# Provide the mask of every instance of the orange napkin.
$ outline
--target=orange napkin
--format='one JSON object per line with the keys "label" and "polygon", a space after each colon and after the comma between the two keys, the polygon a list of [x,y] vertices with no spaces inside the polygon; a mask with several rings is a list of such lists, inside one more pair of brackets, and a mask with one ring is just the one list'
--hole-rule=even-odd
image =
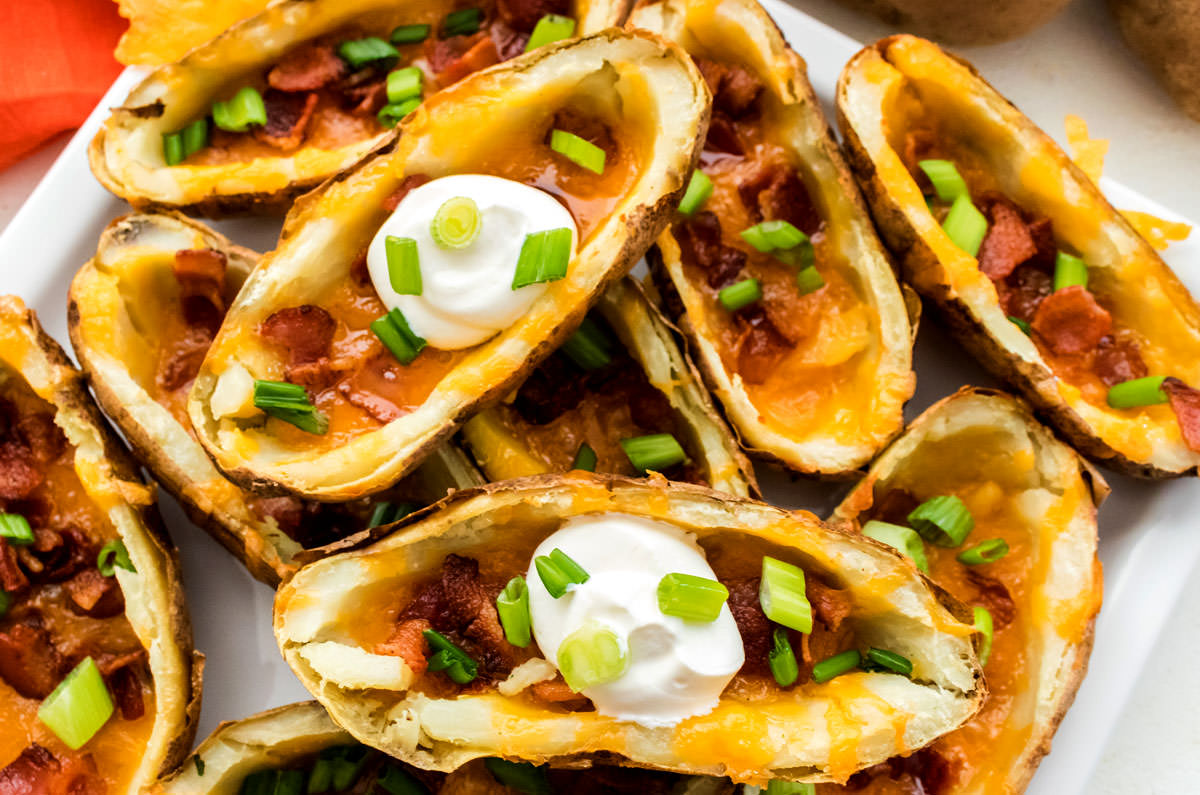
{"label": "orange napkin", "polygon": [[60,132],[76,128],[85,119],[121,69],[111,53],[126,26],[112,0],[4,0],[0,2],[0,169],[6,168]]}

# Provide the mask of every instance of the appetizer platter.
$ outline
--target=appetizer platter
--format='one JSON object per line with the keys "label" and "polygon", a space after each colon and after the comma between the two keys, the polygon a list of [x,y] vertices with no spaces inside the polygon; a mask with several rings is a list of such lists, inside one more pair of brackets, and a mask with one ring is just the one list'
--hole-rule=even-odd
{"label": "appetizer platter", "polygon": [[[1200,509],[1194,479],[1200,459],[1199,242],[1153,247],[1144,223],[1112,208],[1178,218],[1073,161],[965,62],[912,35],[861,46],[774,0],[439,4],[281,0],[172,64],[125,73],[0,240],[0,258],[43,265],[10,271],[4,290],[23,296],[80,363],[76,371],[17,297],[2,298],[5,412],[0,527],[0,704],[25,730],[0,747],[0,794],[30,788],[290,795],[341,792],[943,793],[1081,791],[1199,546],[1170,518]],[[181,550],[200,655],[194,653],[175,550],[158,525],[159,509]],[[95,502],[67,526],[55,489]],[[160,488],[142,483],[98,405]],[[63,224],[54,206],[66,200],[78,216]]]}

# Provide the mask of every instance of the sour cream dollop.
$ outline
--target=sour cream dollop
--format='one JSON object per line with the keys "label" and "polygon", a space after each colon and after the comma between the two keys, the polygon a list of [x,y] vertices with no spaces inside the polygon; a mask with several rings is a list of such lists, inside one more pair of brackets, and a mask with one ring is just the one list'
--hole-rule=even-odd
{"label": "sour cream dollop", "polygon": [[[369,275],[385,307],[400,309],[413,331],[439,350],[457,350],[481,344],[518,321],[548,288],[543,282],[513,290],[511,285],[526,234],[564,227],[572,229],[572,252],[579,236],[572,216],[564,206],[546,192],[512,180],[487,175],[463,174],[437,178],[409,192],[380,228],[368,248],[367,261]],[[439,208],[449,199],[460,196],[472,199],[480,211],[482,223],[478,237],[463,249],[445,248],[434,242],[429,228]],[[416,240],[423,288],[420,295],[400,295],[391,288],[385,246],[387,236],[407,237]]]}
{"label": "sour cream dollop", "polygon": [[527,575],[533,634],[544,656],[556,665],[559,646],[569,634],[592,621],[612,630],[624,644],[629,666],[617,680],[583,689],[600,714],[650,727],[671,726],[686,718],[711,712],[721,693],[745,660],[739,631],[727,604],[715,621],[709,623],[688,621],[661,613],[657,599],[657,588],[664,575],[677,572],[715,579],[715,575],[693,536],[670,524],[625,514],[612,513],[572,518],[537,547],[534,556],[547,555],[557,546],[590,574],[586,583],[574,585],[557,601],[547,592],[532,562]]}

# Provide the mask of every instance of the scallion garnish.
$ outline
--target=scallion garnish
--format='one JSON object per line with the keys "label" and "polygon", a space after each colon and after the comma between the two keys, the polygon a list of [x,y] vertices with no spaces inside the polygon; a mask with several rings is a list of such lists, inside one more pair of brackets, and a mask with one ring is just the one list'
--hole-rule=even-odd
{"label": "scallion garnish", "polygon": [[307,791],[310,795],[328,791],[341,792],[348,791],[358,779],[361,771],[370,756],[367,748],[357,745],[328,748],[320,753],[310,775]]}
{"label": "scallion garnish", "polygon": [[89,656],[76,666],[41,704],[37,713],[39,720],[72,750],[77,750],[87,743],[103,726],[114,712],[113,700],[94,660]]}
{"label": "scallion garnish", "polygon": [[496,602],[497,613],[506,638],[513,646],[527,647],[531,640],[531,621],[529,596],[527,584],[524,578],[518,575],[510,580],[497,597]]}
{"label": "scallion garnish", "polygon": [[913,668],[912,662],[904,656],[888,650],[872,647],[868,650],[863,666],[875,670],[882,669],[907,676],[912,674]]}
{"label": "scallion garnish", "polygon": [[278,770],[278,776],[275,784],[274,795],[303,795],[305,788],[307,778],[303,770],[292,769]]}
{"label": "scallion garnish", "polygon": [[428,795],[429,789],[421,782],[405,770],[398,764],[394,762],[387,762],[383,771],[376,779],[378,786],[391,795]]}
{"label": "scallion garnish", "polygon": [[214,103],[212,107],[213,122],[220,129],[235,132],[244,132],[251,124],[264,125],[268,122],[265,105],[261,94],[252,86],[244,86],[228,101]]}
{"label": "scallion garnish", "polygon": [[442,34],[445,38],[462,35],[472,35],[478,31],[482,22],[483,14],[481,8],[467,8],[451,12],[443,19]]}
{"label": "scallion garnish", "polygon": [[574,470],[594,472],[598,460],[597,455],[592,447],[587,442],[583,442],[580,446],[572,462],[571,469]]}
{"label": "scallion garnish", "polygon": [[473,199],[463,196],[455,196],[443,202],[436,212],[430,226],[430,232],[433,239],[439,246],[449,249],[461,249],[470,245],[479,235],[482,224],[482,217],[477,205]]}
{"label": "scallion garnish", "polygon": [[699,210],[712,194],[714,186],[710,178],[699,168],[693,171],[684,195],[677,210],[684,216],[692,216]]}
{"label": "scallion garnish", "polygon": [[948,547],[956,547],[962,543],[974,527],[974,518],[960,498],[954,495],[944,495],[931,498],[920,505],[906,516],[909,524],[925,539],[939,546]]}
{"label": "scallion garnish", "polygon": [[575,20],[569,17],[555,14],[546,14],[539,19],[535,26],[525,47],[525,53],[553,42],[569,38],[575,33]]}
{"label": "scallion garnish", "polygon": [[243,780],[239,791],[240,795],[274,795],[278,775],[278,771],[274,769],[265,769],[248,774]]}
{"label": "scallion garnish", "polygon": [[661,471],[672,466],[685,462],[687,458],[685,451],[672,434],[662,433],[622,439],[618,441],[634,468],[643,474],[650,471]]}
{"label": "scallion garnish", "polygon": [[762,222],[743,230],[740,234],[743,239],[758,251],[766,253],[778,250],[789,250],[808,240],[804,233],[789,222],[782,220],[771,220]]}
{"label": "scallion garnish", "polygon": [[549,555],[536,556],[534,561],[535,567],[544,586],[549,594],[556,599],[560,598],[568,591],[568,586],[582,584],[586,582],[590,577],[586,570],[559,548],[554,548]]}
{"label": "scallion garnish", "polygon": [[365,38],[345,41],[339,44],[337,50],[338,54],[354,71],[369,65],[376,65],[387,66],[399,58],[399,51],[388,42],[378,37],[365,37]]}
{"label": "scallion garnish", "polygon": [[815,795],[815,784],[804,782],[796,782],[781,780],[771,780],[763,791],[765,795]]}
{"label": "scallion garnish", "polygon": [[825,281],[814,265],[810,265],[801,269],[797,272],[796,279],[800,294],[805,295],[814,292],[825,285]]}
{"label": "scallion garnish", "polygon": [[192,759],[197,775],[203,777],[205,770],[205,761],[198,755],[194,755]]}
{"label": "scallion garnish", "polygon": [[728,311],[733,312],[758,301],[762,298],[761,286],[758,280],[753,278],[748,278],[721,289],[718,294],[719,301]]}
{"label": "scallion garnish", "polygon": [[1009,553],[1009,546],[1003,538],[992,538],[984,541],[960,553],[957,557],[958,562],[968,565],[978,565],[995,562]]}
{"label": "scallion garnish", "polygon": [[391,33],[389,38],[393,45],[403,45],[423,42],[429,35],[431,31],[431,25],[427,24],[410,24],[396,27]]}
{"label": "scallion garnish", "polygon": [[418,67],[405,67],[388,73],[386,80],[387,99],[389,103],[399,103],[409,99],[422,97],[424,72]]}
{"label": "scallion garnish", "polygon": [[1027,336],[1031,336],[1032,332],[1031,325],[1026,321],[1020,318],[1011,315],[1006,318],[1015,325]]}
{"label": "scallion garnish", "polygon": [[628,657],[618,636],[610,629],[595,622],[589,622],[567,636],[557,649],[557,665],[567,684],[573,691],[580,692],[586,688],[615,680],[626,670]]}
{"label": "scallion garnish", "polygon": [[929,159],[919,161],[918,165],[930,180],[939,199],[944,202],[952,203],[961,195],[969,195],[969,191],[965,181],[953,163],[946,160]]}
{"label": "scallion garnish", "polygon": [[[779,249],[771,252],[773,257],[796,268],[801,272],[812,268],[815,263],[815,249],[810,239],[806,237],[805,241],[789,249]],[[798,281],[801,274],[798,272]]]}
{"label": "scallion garnish", "polygon": [[164,133],[162,137],[163,143],[163,155],[165,163],[169,166],[173,166],[180,163],[185,159],[184,152],[183,136],[181,132],[175,132],[173,133]]}
{"label": "scallion garnish", "polygon": [[514,290],[531,284],[554,281],[565,277],[572,253],[572,232],[569,228],[564,227],[527,234],[522,245],[512,284]]}
{"label": "scallion garnish", "polygon": [[0,538],[4,539],[10,544],[20,546],[33,543],[35,538],[31,525],[23,515],[11,513],[0,513]]}
{"label": "scallion garnish", "polygon": [[422,295],[423,287],[416,239],[389,235],[385,239],[385,251],[390,285],[397,294]]}
{"label": "scallion garnish", "polygon": [[255,379],[253,399],[255,407],[275,418],[293,425],[307,432],[320,435],[328,431],[328,418],[312,405],[303,386],[284,382]]}
{"label": "scallion garnish", "polygon": [[181,131],[184,159],[207,146],[209,136],[208,119],[204,117],[196,120],[184,127]]}
{"label": "scallion garnish", "polygon": [[380,109],[377,115],[378,122],[385,128],[390,129],[394,127],[421,104],[421,98],[415,97],[396,104],[387,104]]}
{"label": "scallion garnish", "polygon": [[781,627],[776,627],[773,632],[772,648],[768,652],[768,665],[777,683],[782,687],[787,687],[795,683],[799,674],[799,666],[788,636],[787,630]]}
{"label": "scallion garnish", "polygon": [[772,621],[801,633],[811,633],[813,624],[812,607],[806,595],[805,575],[802,569],[797,566],[769,556],[763,556],[762,573],[759,592],[759,601],[765,615]]}
{"label": "scallion garnish", "polygon": [[583,369],[589,371],[599,369],[611,363],[612,344],[596,322],[589,317],[584,319],[577,330],[563,343],[561,350],[576,364]]}
{"label": "scallion garnish", "polygon": [[978,654],[981,665],[986,665],[991,652],[994,634],[994,625],[992,615],[986,608],[977,605],[973,609],[974,629],[983,635]]}
{"label": "scallion garnish", "polygon": [[665,575],[660,582],[657,589],[657,600],[660,611],[664,614],[696,622],[711,622],[716,620],[729,595],[728,589],[718,581],[704,577],[676,572]]}
{"label": "scallion garnish", "polygon": [[953,243],[971,256],[976,256],[987,231],[987,219],[973,204],[968,194],[959,194],[952,204],[942,224],[942,228]]}
{"label": "scallion garnish", "polygon": [[920,535],[911,528],[876,520],[870,520],[862,528],[862,534],[875,540],[893,547],[912,560],[919,570],[924,573],[929,574],[928,563],[923,542]]}
{"label": "scallion garnish", "polygon": [[484,762],[485,766],[497,782],[504,786],[509,787],[527,795],[551,795],[552,791],[545,773],[544,769],[527,762],[513,762],[497,758],[487,758]]}
{"label": "scallion garnish", "polygon": [[606,154],[603,149],[575,134],[558,129],[553,129],[551,133],[550,148],[578,165],[595,173],[602,174],[605,168]]}
{"label": "scallion garnish", "polygon": [[474,680],[478,673],[478,665],[468,654],[439,632],[429,629],[423,631],[423,636],[434,651],[428,662],[428,669],[434,671],[444,671],[451,680],[458,684],[467,684]]}
{"label": "scallion garnish", "polygon": [[385,315],[372,322],[369,327],[372,331],[397,359],[402,365],[407,365],[414,361],[427,344],[425,339],[415,334],[398,308],[394,308]]}
{"label": "scallion garnish", "polygon": [[819,684],[829,681],[858,667],[861,661],[861,655],[856,649],[850,649],[820,661],[813,666],[812,677],[813,681]]}
{"label": "scallion garnish", "polygon": [[1053,288],[1056,291],[1066,287],[1078,285],[1086,288],[1088,281],[1088,271],[1085,262],[1080,258],[1061,251],[1056,252]]}
{"label": "scallion garnish", "polygon": [[375,505],[368,522],[367,528],[373,528],[393,523],[416,511],[416,506],[406,502],[394,503],[387,501],[381,501]]}
{"label": "scallion garnish", "polygon": [[130,558],[126,546],[120,538],[111,540],[104,545],[98,554],[96,563],[98,571],[105,577],[112,577],[115,573],[115,566],[130,572],[137,572]]}
{"label": "scallion garnish", "polygon": [[1107,396],[1107,403],[1111,408],[1126,409],[1158,404],[1169,402],[1169,397],[1161,388],[1166,376],[1148,376],[1122,382],[1112,386],[1109,390]]}

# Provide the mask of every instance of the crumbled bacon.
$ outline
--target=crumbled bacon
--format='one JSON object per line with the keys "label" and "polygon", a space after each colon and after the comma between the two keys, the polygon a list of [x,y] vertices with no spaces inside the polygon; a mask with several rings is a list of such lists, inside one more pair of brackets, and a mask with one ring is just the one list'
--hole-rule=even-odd
{"label": "crumbled bacon", "polygon": [[1015,604],[1006,586],[999,580],[981,573],[972,567],[968,567],[966,573],[968,579],[978,593],[978,602],[990,612],[996,629],[1004,628],[1016,617],[1016,609]]}
{"label": "crumbled bacon", "polygon": [[32,744],[24,749],[20,755],[0,771],[0,795],[102,795],[105,791],[103,780],[99,778],[94,760],[90,754],[79,756],[73,755],[60,759],[47,749],[37,744]]}
{"label": "crumbled bacon", "polygon": [[1093,350],[1112,329],[1112,316],[1097,303],[1094,296],[1083,286],[1073,285],[1055,291],[1042,300],[1038,307],[1031,325],[1033,329],[1056,354],[1078,354]]}
{"label": "crumbled bacon", "polygon": [[535,699],[545,702],[554,704],[570,711],[587,710],[591,705],[588,699],[570,688],[560,674],[554,679],[533,684],[529,689],[531,694]]}
{"label": "crumbled bacon", "polygon": [[759,600],[760,578],[742,578],[722,581],[729,591],[727,603],[738,627],[743,643],[745,659],[742,671],[762,673],[766,671],[767,656],[772,646],[772,626],[762,610]]}
{"label": "crumbled bacon", "polygon": [[123,718],[130,721],[140,719],[145,713],[145,707],[141,679],[138,672],[138,665],[128,664],[119,667],[106,676],[106,681]]}
{"label": "crumbled bacon", "polygon": [[15,623],[6,631],[0,632],[0,677],[23,697],[33,699],[44,699],[53,691],[66,671],[63,661],[39,615],[34,614]]}
{"label": "crumbled bacon", "polygon": [[1051,276],[1046,272],[1030,264],[1026,264],[1018,267],[1010,277],[996,286],[1000,289],[1001,301],[1006,314],[1028,321],[1032,321],[1040,304],[1053,290]]}
{"label": "crumbled bacon", "polygon": [[886,761],[863,770],[851,776],[844,786],[847,791],[855,792],[870,788],[874,780],[888,778],[900,784],[900,791],[917,795],[942,795],[952,777],[952,763],[930,746],[907,756],[895,756]]}
{"label": "crumbled bacon", "polygon": [[19,551],[22,563],[30,575],[30,579],[36,582],[61,582],[73,576],[76,572],[94,565],[96,550],[84,534],[72,527],[59,531],[46,527],[35,527],[35,543],[29,547],[22,547]]}
{"label": "crumbled bacon", "polygon": [[739,195],[754,220],[781,220],[789,222],[808,235],[816,234],[821,224],[821,218],[798,172],[794,169],[778,163],[762,163],[754,174],[738,185]]}
{"label": "crumbled bacon", "polygon": [[175,253],[172,269],[180,290],[180,300],[184,318],[188,325],[207,331],[209,337],[215,336],[225,312],[226,306],[223,294],[228,260],[222,252],[206,248],[181,250]]}
{"label": "crumbled bacon", "polygon": [[682,250],[686,260],[707,273],[707,284],[714,289],[720,289],[736,282],[740,273],[746,262],[746,254],[739,249],[725,245],[722,241],[721,223],[712,211],[699,211],[691,219],[673,224],[672,233]]}
{"label": "crumbled bacon", "polygon": [[33,413],[20,416],[16,422],[16,431],[18,436],[30,450],[35,460],[43,464],[56,460],[67,447],[67,439],[50,414]]}
{"label": "crumbled bacon", "polygon": [[760,306],[752,306],[739,312],[737,317],[746,324],[737,345],[738,367],[737,371],[744,381],[751,384],[763,383],[775,369],[780,358],[793,346],[771,321]]}
{"label": "crumbled bacon", "polygon": [[424,631],[432,628],[431,623],[423,618],[415,618],[399,622],[388,639],[375,647],[374,653],[401,657],[417,678],[427,670],[428,645],[423,635]]}
{"label": "crumbled bacon", "polygon": [[736,123],[726,115],[718,111],[713,111],[711,117],[710,124],[706,134],[705,149],[739,156],[745,154],[745,148],[741,140]]}
{"label": "crumbled bacon", "polygon": [[277,311],[264,320],[259,328],[259,333],[265,338],[284,347],[288,354],[288,365],[292,366],[314,362],[328,355],[337,324],[324,308],[308,304]]}
{"label": "crumbled bacon", "polygon": [[314,114],[318,100],[317,93],[291,93],[275,90],[268,90],[262,95],[266,109],[267,121],[265,125],[255,128],[253,132],[254,137],[261,142],[284,151],[289,151],[298,147],[303,141],[308,125]]}
{"label": "crumbled bacon", "polygon": [[202,345],[182,349],[174,355],[163,360],[156,376],[156,383],[163,391],[172,392],[178,390],[192,383],[199,371],[211,342],[211,338],[206,336]]}
{"label": "crumbled bacon", "polygon": [[36,460],[31,449],[22,442],[15,440],[7,440],[0,444],[0,498],[7,500],[19,500],[29,495],[44,480],[44,474],[36,465]]}
{"label": "crumbled bacon", "polygon": [[1170,405],[1176,416],[1184,442],[1192,451],[1200,452],[1200,391],[1175,378],[1166,378],[1161,388],[1167,393]]}
{"label": "crumbled bacon", "polygon": [[5,539],[0,538],[0,588],[11,594],[22,590],[29,585],[29,581],[19,566],[16,548],[8,544]]}
{"label": "crumbled bacon", "polygon": [[703,58],[696,58],[696,63],[713,96],[713,107],[720,110],[733,118],[739,118],[750,112],[763,89],[762,83],[753,73],[738,65],[721,63]]}
{"label": "crumbled bacon", "polygon": [[498,63],[500,59],[494,42],[487,33],[478,33],[471,36],[457,36],[447,39],[427,39],[425,47],[425,54],[441,85],[446,86],[456,82],[471,73]]}
{"label": "crumbled bacon", "polygon": [[489,28],[489,33],[495,45],[500,61],[506,61],[523,53],[530,38],[529,34],[515,30],[503,21],[496,21]]}
{"label": "crumbled bacon", "polygon": [[65,588],[73,604],[73,609],[77,609],[80,613],[96,618],[110,617],[122,612],[124,605],[122,592],[115,577],[104,577],[95,567],[88,567],[81,570],[66,582]]}
{"label": "crumbled bacon", "polygon": [[566,356],[556,353],[547,358],[530,376],[519,389],[512,405],[521,418],[532,425],[544,425],[578,406],[589,392],[589,380]]}
{"label": "crumbled bacon", "polygon": [[1038,252],[1029,228],[1016,207],[1002,198],[995,198],[987,209],[990,224],[980,247],[978,256],[979,268],[992,280],[1005,279],[1023,262],[1031,258]]}
{"label": "crumbled bacon", "polygon": [[1129,380],[1139,378],[1148,374],[1147,366],[1141,356],[1137,343],[1130,339],[1116,338],[1110,335],[1101,339],[1094,356],[1092,366],[1093,371],[1105,385],[1110,386]]}
{"label": "crumbled bacon", "polygon": [[929,186],[928,178],[918,166],[919,161],[929,158],[937,143],[937,136],[932,129],[924,127],[916,127],[907,132],[904,144],[903,160],[906,167],[917,175],[918,184],[922,186],[923,190]]}
{"label": "crumbled bacon", "polygon": [[567,15],[571,6],[564,0],[498,0],[496,7],[497,16],[511,28],[524,31],[531,31],[539,20],[547,14]]}
{"label": "crumbled bacon", "polygon": [[343,90],[343,97],[351,112],[358,115],[374,115],[387,103],[387,87],[386,78],[379,77],[370,81]]}
{"label": "crumbled bacon", "polygon": [[285,92],[308,92],[315,91],[343,77],[346,69],[345,63],[337,54],[332,43],[309,43],[294,49],[285,55],[270,71],[267,79],[270,86],[274,89]]}
{"label": "crumbled bacon", "polygon": [[391,391],[391,385],[402,376],[401,368],[394,356],[386,351],[370,358],[351,375],[338,384],[338,390],[348,402],[362,409],[382,423],[387,423],[404,415],[405,411],[383,395]]}
{"label": "crumbled bacon", "polygon": [[839,629],[843,621],[852,612],[852,603],[848,594],[845,590],[833,588],[826,585],[816,578],[808,577],[806,583],[806,593],[813,609],[814,616],[831,630],[835,631]]}
{"label": "crumbled bacon", "polygon": [[252,510],[263,519],[274,519],[278,528],[292,539],[297,539],[304,515],[304,503],[297,498],[290,496],[278,496],[254,498],[249,504]]}

